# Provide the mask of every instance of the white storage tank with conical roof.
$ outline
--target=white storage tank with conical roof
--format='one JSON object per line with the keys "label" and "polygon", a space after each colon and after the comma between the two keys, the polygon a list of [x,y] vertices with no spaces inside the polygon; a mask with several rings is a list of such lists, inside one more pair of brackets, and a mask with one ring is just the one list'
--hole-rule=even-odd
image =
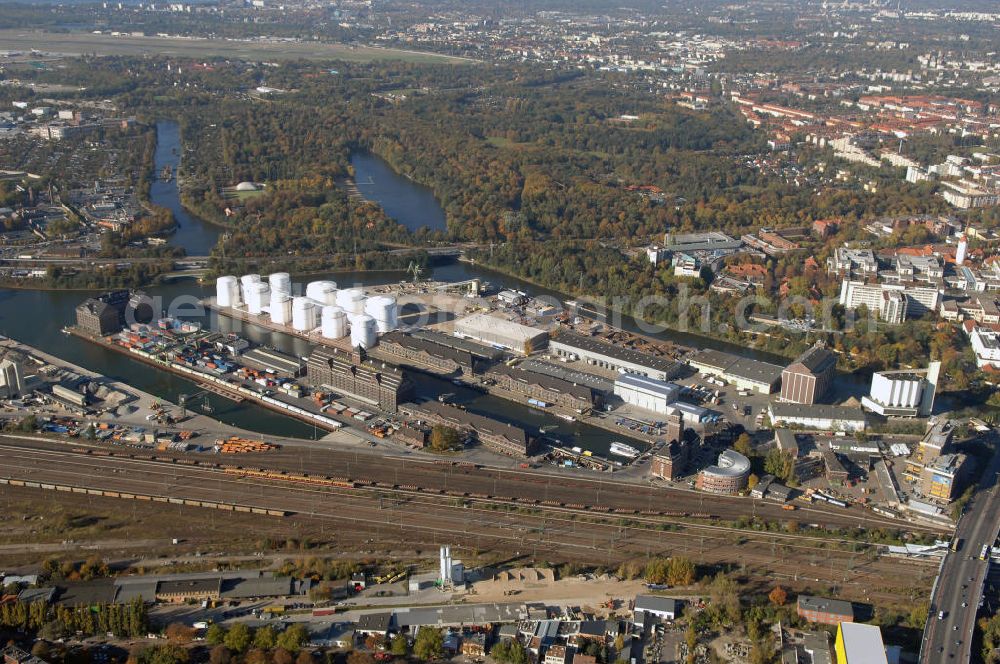
{"label": "white storage tank with conical roof", "polygon": [[235,276],[227,275],[218,278],[216,286],[217,290],[216,297],[216,304],[220,307],[229,308],[239,306],[242,302],[239,283]]}
{"label": "white storage tank with conical roof", "polygon": [[292,299],[289,295],[282,293],[271,293],[270,314],[272,323],[283,325],[289,325],[292,321]]}
{"label": "white storage tank with conical roof", "polygon": [[313,301],[306,297],[295,297],[292,301],[292,325],[295,330],[302,332],[309,332],[316,328],[318,324],[318,310]]}
{"label": "white storage tank with conical roof", "polygon": [[363,290],[359,288],[349,288],[337,292],[336,301],[337,306],[340,306],[349,316],[353,314],[364,314],[364,302],[365,298]]}
{"label": "white storage tank with conical roof", "polygon": [[338,339],[346,336],[348,332],[347,321],[346,315],[342,308],[337,306],[324,306],[321,312],[321,332],[323,337],[329,339]]}
{"label": "white storage tank with conical roof", "polygon": [[253,282],[248,285],[246,302],[247,310],[250,314],[259,315],[270,305],[270,290],[268,284],[263,282]]}
{"label": "white storage tank with conical roof", "polygon": [[307,284],[306,291],[306,295],[320,306],[336,305],[337,287],[336,282],[330,281],[315,281]]}
{"label": "white storage tank with conical roof", "polygon": [[377,327],[375,319],[366,314],[354,315],[350,320],[351,330],[351,344],[355,349],[359,346],[366,349],[373,347],[377,341]]}
{"label": "white storage tank with conical roof", "polygon": [[398,324],[397,303],[395,297],[385,296],[374,296],[366,300],[365,305],[365,309],[366,313],[375,319],[379,334],[383,334],[396,328]]}
{"label": "white storage tank with conical roof", "polygon": [[291,283],[290,276],[287,272],[271,273],[268,278],[268,281],[272,294],[281,293],[287,295],[291,295]]}

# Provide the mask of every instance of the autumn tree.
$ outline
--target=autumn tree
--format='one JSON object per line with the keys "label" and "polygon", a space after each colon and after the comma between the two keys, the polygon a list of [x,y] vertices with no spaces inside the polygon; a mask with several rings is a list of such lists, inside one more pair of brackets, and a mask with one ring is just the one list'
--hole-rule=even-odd
{"label": "autumn tree", "polygon": [[282,648],[291,653],[296,653],[309,642],[308,632],[303,624],[297,623],[290,626],[277,637],[276,642],[277,647]]}
{"label": "autumn tree", "polygon": [[351,651],[347,657],[347,664],[374,664],[374,659],[371,654],[363,651]]}
{"label": "autumn tree", "polygon": [[432,449],[439,451],[446,451],[458,447],[461,441],[461,437],[460,432],[453,428],[442,425],[434,425],[431,431],[430,438],[430,445]]}
{"label": "autumn tree", "polygon": [[403,633],[398,634],[392,639],[390,652],[397,657],[404,657],[408,654],[409,646],[406,636]]}
{"label": "autumn tree", "polygon": [[745,432],[739,435],[733,445],[733,449],[737,452],[747,457],[752,456],[752,442],[750,436]]}
{"label": "autumn tree", "polygon": [[231,651],[237,653],[241,653],[245,652],[252,642],[252,636],[249,627],[244,623],[239,622],[233,625],[227,632],[224,639],[224,645]]}
{"label": "autumn tree", "polygon": [[420,628],[417,633],[413,649],[414,655],[420,659],[427,661],[438,659],[443,655],[443,635],[441,630],[433,627],[426,626]]}
{"label": "autumn tree", "polygon": [[205,636],[206,641],[213,646],[217,646],[223,644],[226,634],[225,628],[215,622],[207,628]]}

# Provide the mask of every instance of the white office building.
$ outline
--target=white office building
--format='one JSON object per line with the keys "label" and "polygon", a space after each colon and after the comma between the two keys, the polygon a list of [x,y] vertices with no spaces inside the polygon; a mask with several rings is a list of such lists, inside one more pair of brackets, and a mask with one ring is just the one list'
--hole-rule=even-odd
{"label": "white office building", "polygon": [[898,292],[905,296],[905,316],[910,317],[918,317],[929,311],[934,311],[938,309],[941,293],[940,289],[933,287],[916,286],[901,284],[872,284],[846,279],[842,283],[839,303],[847,309],[852,310],[864,305],[872,312],[878,312],[880,318],[887,320],[898,319],[900,311],[900,297],[885,297],[884,293]]}

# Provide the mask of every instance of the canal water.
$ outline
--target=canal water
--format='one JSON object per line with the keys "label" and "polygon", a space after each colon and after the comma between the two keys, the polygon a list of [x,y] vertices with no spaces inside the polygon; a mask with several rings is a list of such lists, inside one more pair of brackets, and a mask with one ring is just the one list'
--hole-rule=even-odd
{"label": "canal water", "polygon": [[380,204],[388,216],[412,231],[423,229],[446,231],[446,219],[444,211],[431,190],[399,174],[379,156],[367,151],[359,151],[351,154],[351,164],[355,172],[355,183],[362,196],[366,199]]}
{"label": "canal water", "polygon": [[[200,391],[194,383],[61,333],[61,327],[75,322],[75,307],[89,295],[85,292],[0,290],[0,334],[11,337],[175,403],[181,395]],[[640,447],[644,446],[632,439],[578,422],[566,422],[547,413],[418,372],[411,372],[419,398],[432,399],[443,393],[454,393],[454,400],[473,412],[520,425],[536,432],[543,427],[546,434],[564,446],[578,446],[604,456],[612,440],[621,440]],[[429,191],[392,171],[385,162],[373,155],[358,154],[353,158],[359,181],[373,183],[362,193],[383,205],[392,216],[409,227],[443,228],[445,214]],[[212,329],[240,334],[254,342],[274,347],[299,357],[307,356],[312,347],[302,339],[240,322],[200,309],[196,301],[214,293],[214,286],[203,287],[190,279],[146,289],[166,314],[197,321]],[[309,438],[318,433],[311,426],[251,405],[241,405],[213,395],[208,399],[215,409],[214,416],[225,422],[268,435],[282,435]],[[186,249],[189,255],[207,255],[219,236],[220,230],[186,213],[180,203],[176,181],[156,182],[151,189],[152,202],[172,209],[182,225],[170,242]],[[565,296],[492,271],[462,262],[436,266],[427,277],[442,281],[461,281],[475,278],[562,301]],[[158,126],[157,173],[167,164],[175,168],[180,160],[180,139],[176,122],[160,122]],[[398,273],[364,272],[314,276],[309,279],[330,278],[342,286],[368,286],[396,282],[406,275]],[[765,359],[774,358],[729,344],[679,332],[668,331],[653,335],[694,347],[713,347]],[[641,331],[635,321],[623,317],[621,327]]]}
{"label": "canal water", "polygon": [[[157,144],[154,157],[156,178],[150,187],[150,199],[154,203],[172,211],[178,227],[169,240],[170,244],[183,247],[189,256],[207,256],[218,240],[222,229],[189,215],[180,202],[177,179],[178,167],[181,163],[182,149],[179,125],[172,121],[158,121],[157,126]],[[160,175],[168,165],[175,176],[168,181],[161,180]]]}

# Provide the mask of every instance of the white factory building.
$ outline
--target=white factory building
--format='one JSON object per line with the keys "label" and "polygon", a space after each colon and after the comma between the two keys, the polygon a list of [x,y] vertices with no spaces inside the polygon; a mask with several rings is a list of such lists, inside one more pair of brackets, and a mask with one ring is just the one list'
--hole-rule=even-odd
{"label": "white factory building", "polygon": [[860,408],[819,404],[808,405],[784,402],[773,402],[768,406],[769,416],[773,426],[782,426],[792,429],[811,429],[825,431],[837,431],[852,432],[864,431],[867,425],[867,420],[864,411]]}
{"label": "white factory building", "polygon": [[869,395],[862,398],[862,405],[872,411],[884,416],[901,417],[925,417],[931,414],[941,362],[931,362],[927,370],[905,370],[876,372],[873,376]]}
{"label": "white factory building", "polygon": [[697,405],[681,401],[675,401],[668,406],[665,414],[679,414],[684,424],[692,426],[708,422],[717,422],[720,418],[719,413]]}
{"label": "white factory building", "polygon": [[620,398],[626,403],[661,414],[668,414],[668,407],[676,401],[682,389],[679,385],[635,374],[623,373],[616,378],[614,386],[614,394]]}
{"label": "white factory building", "polygon": [[455,323],[454,336],[471,339],[491,346],[509,350],[524,355],[528,355],[545,347],[548,337],[545,331],[523,325],[484,313],[479,313],[459,320]]}

